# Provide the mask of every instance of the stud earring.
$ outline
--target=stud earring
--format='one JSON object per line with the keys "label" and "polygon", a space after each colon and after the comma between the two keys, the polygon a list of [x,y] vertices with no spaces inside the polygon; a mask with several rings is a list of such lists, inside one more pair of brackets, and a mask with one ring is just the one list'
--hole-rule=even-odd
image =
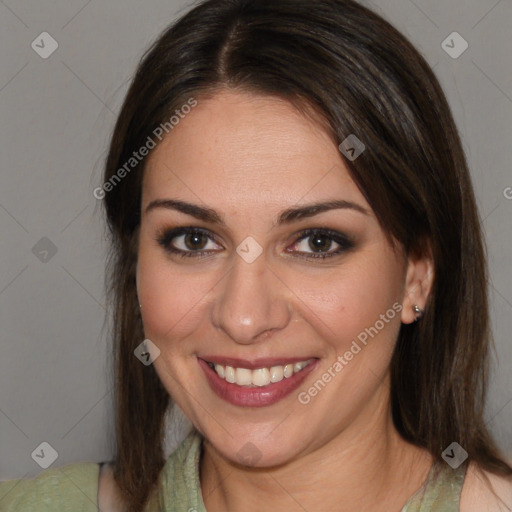
{"label": "stud earring", "polygon": [[423,315],[423,310],[420,308],[416,305],[416,304],[412,306],[412,308],[416,316],[415,317],[415,321],[418,321]]}

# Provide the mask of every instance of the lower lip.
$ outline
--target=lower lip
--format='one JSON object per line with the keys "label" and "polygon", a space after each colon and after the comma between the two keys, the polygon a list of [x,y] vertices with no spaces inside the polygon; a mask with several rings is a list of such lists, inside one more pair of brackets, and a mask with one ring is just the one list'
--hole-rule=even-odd
{"label": "lower lip", "polygon": [[317,358],[301,371],[288,378],[284,378],[279,382],[260,387],[245,387],[230,383],[223,379],[210,367],[206,361],[198,358],[198,362],[203,370],[212,389],[219,397],[232,404],[237,406],[248,407],[262,407],[272,405],[290,394],[299,387],[306,378],[316,367],[319,361]]}

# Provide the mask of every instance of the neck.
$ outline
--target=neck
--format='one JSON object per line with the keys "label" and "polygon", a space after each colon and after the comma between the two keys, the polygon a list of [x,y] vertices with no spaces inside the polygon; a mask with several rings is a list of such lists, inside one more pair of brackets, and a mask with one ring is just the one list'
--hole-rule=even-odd
{"label": "neck", "polygon": [[432,457],[428,452],[403,440],[393,425],[389,401],[382,401],[380,396],[380,407],[368,403],[368,413],[362,412],[351,425],[326,441],[320,448],[286,464],[269,468],[250,468],[242,467],[225,458],[208,442],[203,442],[203,455],[201,461],[200,476],[203,499],[208,512],[218,512],[228,510],[235,512],[254,512],[262,510],[284,510],[302,512],[306,510],[335,510],[339,512],[386,510],[398,512],[417,489],[424,483],[432,464]]}

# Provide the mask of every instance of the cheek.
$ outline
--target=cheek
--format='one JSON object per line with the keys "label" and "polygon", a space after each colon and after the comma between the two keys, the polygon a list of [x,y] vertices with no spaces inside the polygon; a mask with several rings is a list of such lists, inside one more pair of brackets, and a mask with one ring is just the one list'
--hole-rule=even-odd
{"label": "cheek", "polygon": [[193,275],[173,270],[173,266],[154,250],[140,250],[137,269],[137,287],[139,299],[143,306],[142,313],[145,334],[149,339],[158,340],[162,343],[170,339],[182,339],[195,330],[198,324],[204,317],[204,309],[208,296],[208,291],[212,288],[206,275],[197,273]]}
{"label": "cheek", "polygon": [[301,310],[301,314],[322,336],[338,353],[342,353],[349,348],[354,339],[365,340],[365,332],[368,340],[378,336],[387,339],[391,345],[396,338],[400,324],[400,315],[398,311],[401,305],[400,284],[400,275],[394,264],[380,265],[369,256],[367,259],[360,259],[357,265],[335,270],[326,277],[308,278],[301,277],[301,285],[296,287],[294,291],[298,299],[297,305]]}

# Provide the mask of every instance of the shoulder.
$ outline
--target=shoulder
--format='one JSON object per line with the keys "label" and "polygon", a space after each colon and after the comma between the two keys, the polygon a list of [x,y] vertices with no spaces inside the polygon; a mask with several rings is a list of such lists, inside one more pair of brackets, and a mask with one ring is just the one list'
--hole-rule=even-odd
{"label": "shoulder", "polygon": [[[191,431],[169,456],[161,472],[157,486],[161,493],[165,505],[159,508],[157,504],[159,496],[152,496],[155,501],[147,504],[147,510],[176,510],[176,503],[188,502],[191,509],[199,510],[202,503],[199,475],[199,461],[201,453],[201,447],[202,437],[195,431]],[[122,501],[122,494],[115,481],[112,464],[102,464],[99,476],[98,493],[98,501],[99,509],[103,512],[123,512]]]}
{"label": "shoulder", "polygon": [[480,468],[472,462],[468,467],[461,495],[460,504],[460,512],[509,512],[512,508],[512,477],[505,477],[496,475]]}
{"label": "shoulder", "polygon": [[74,505],[74,510],[82,512],[97,511],[97,496],[99,465],[95,463],[72,464],[59,468],[48,469],[33,478],[12,480],[0,482],[0,503],[2,512],[28,511],[40,509],[41,503],[51,506],[51,510],[57,512],[69,510],[70,503]]}

